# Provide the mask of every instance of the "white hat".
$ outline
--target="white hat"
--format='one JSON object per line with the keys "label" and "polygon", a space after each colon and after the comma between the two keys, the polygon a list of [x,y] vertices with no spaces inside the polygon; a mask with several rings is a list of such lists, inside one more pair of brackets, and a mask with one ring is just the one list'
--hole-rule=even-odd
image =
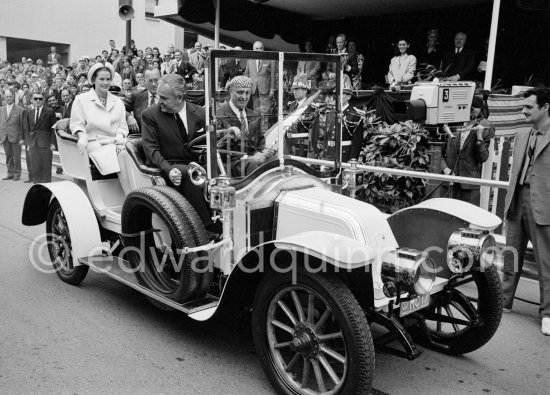
{"label": "white hat", "polygon": [[107,68],[111,74],[111,78],[114,78],[115,74],[115,71],[113,67],[109,62],[105,62],[105,64],[104,64],[100,62],[96,62],[89,70],[87,76],[88,81],[93,84],[92,79],[93,76],[97,71],[98,70],[102,68]]}

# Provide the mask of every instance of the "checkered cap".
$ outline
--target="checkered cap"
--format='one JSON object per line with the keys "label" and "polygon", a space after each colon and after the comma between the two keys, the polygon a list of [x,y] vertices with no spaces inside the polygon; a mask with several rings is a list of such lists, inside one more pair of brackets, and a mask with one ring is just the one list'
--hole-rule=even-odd
{"label": "checkered cap", "polygon": [[248,77],[244,76],[236,76],[230,81],[229,85],[230,87],[243,88],[252,88],[253,86],[252,80]]}

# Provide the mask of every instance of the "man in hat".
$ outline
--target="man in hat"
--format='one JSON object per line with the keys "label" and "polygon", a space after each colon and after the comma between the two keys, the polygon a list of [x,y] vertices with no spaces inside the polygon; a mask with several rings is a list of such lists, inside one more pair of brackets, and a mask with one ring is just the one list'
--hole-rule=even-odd
{"label": "man in hat", "polygon": [[[441,167],[445,175],[453,175],[476,178],[481,178],[482,165],[489,158],[489,146],[491,139],[495,134],[495,128],[487,119],[487,112],[485,103],[482,98],[474,96],[471,106],[470,117],[470,121],[464,123],[463,130],[454,132],[452,138],[448,137],[441,154]],[[475,205],[480,205],[480,186],[476,185],[455,183],[452,185],[442,185],[442,194],[445,196],[465,201]]]}
{"label": "man in hat", "polygon": [[218,123],[220,129],[230,129],[234,135],[229,143],[231,151],[237,151],[247,154],[239,158],[231,158],[231,174],[235,176],[244,176],[249,174],[261,165],[271,159],[275,155],[275,150],[270,147],[265,147],[265,138],[262,130],[260,126],[261,118],[257,113],[246,107],[250,99],[253,86],[252,80],[245,76],[237,76],[230,81],[229,86],[230,100],[221,106],[216,112]]}
{"label": "man in hat", "polygon": [[352,86],[351,81],[348,75],[344,75],[343,80],[343,85],[342,106],[341,110],[343,115],[342,120],[342,137],[341,141],[342,149],[342,162],[347,162],[351,159],[358,159],[362,148],[363,142],[364,127],[361,115],[354,108],[350,106],[349,101],[352,95]]}
{"label": "man in hat", "polygon": [[[286,149],[291,154],[303,157],[310,156],[310,140],[309,131],[312,122],[308,118],[314,110],[309,106],[302,114],[301,118],[290,127],[285,137],[286,141]],[[291,88],[295,99],[287,104],[287,111],[289,114],[300,108],[304,107],[308,98],[308,94],[310,90],[308,85],[307,74],[301,73],[295,77]]]}

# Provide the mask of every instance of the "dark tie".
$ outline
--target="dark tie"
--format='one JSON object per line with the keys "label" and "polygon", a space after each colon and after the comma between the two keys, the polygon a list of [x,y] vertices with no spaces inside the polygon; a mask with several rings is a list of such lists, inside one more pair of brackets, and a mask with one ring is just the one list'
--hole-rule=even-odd
{"label": "dark tie", "polygon": [[530,175],[529,169],[532,165],[532,163],[534,156],[536,145],[537,134],[535,130],[532,130],[530,134],[525,157],[520,178],[520,186],[526,183],[529,184],[530,182]]}
{"label": "dark tie", "polygon": [[149,106],[153,106],[156,102],[156,99],[155,95],[151,95]]}
{"label": "dark tie", "polygon": [[174,116],[176,120],[180,133],[184,142],[187,142],[188,135],[184,124],[179,114],[180,113],[175,113]]}
{"label": "dark tie", "polygon": [[40,108],[38,108],[36,109],[35,120],[35,126],[38,122],[40,112]]}

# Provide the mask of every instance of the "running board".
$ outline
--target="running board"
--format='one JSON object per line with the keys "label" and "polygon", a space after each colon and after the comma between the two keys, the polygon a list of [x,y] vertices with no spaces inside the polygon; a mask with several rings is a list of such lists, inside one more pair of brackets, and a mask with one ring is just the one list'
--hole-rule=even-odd
{"label": "running board", "polygon": [[79,263],[89,266],[92,270],[106,275],[130,287],[147,296],[172,308],[180,311],[188,315],[190,315],[207,309],[214,308],[218,305],[219,298],[209,294],[202,298],[181,304],[163,296],[139,284],[135,275],[134,276],[135,269],[131,268],[127,261],[113,256],[93,256],[79,259]]}

